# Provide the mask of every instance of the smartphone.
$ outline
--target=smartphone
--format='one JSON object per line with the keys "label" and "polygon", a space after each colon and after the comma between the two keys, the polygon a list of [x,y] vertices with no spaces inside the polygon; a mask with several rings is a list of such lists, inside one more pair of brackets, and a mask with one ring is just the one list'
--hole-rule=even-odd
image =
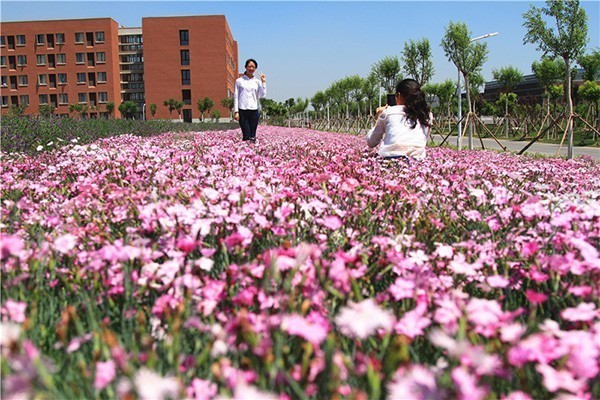
{"label": "smartphone", "polygon": [[386,104],[389,106],[394,106],[396,105],[395,94],[387,94]]}

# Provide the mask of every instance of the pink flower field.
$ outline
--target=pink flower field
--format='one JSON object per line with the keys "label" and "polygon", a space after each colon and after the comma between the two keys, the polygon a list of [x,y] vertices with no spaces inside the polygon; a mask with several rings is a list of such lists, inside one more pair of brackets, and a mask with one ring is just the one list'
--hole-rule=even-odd
{"label": "pink flower field", "polygon": [[290,128],[259,127],[258,145],[241,143],[239,130],[223,132],[175,133],[146,138],[125,135],[36,155],[2,154],[1,254],[2,258],[1,329],[2,399],[38,398],[211,399],[587,399],[600,398],[600,253],[600,169],[595,161],[520,157],[505,153],[430,148],[424,162],[380,162],[362,137]]}

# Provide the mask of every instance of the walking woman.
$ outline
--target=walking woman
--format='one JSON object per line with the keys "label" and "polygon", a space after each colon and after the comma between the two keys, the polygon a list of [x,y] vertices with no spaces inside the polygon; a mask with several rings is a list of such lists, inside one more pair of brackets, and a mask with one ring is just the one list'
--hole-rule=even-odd
{"label": "walking woman", "polygon": [[234,119],[239,122],[243,135],[243,141],[247,141],[256,142],[256,132],[259,120],[259,110],[258,112],[259,98],[265,98],[267,92],[266,83],[266,76],[261,73],[259,80],[254,74],[259,64],[253,59],[248,59],[245,64],[246,71],[243,76],[237,79],[235,83],[234,100]]}
{"label": "walking woman", "polygon": [[382,142],[378,154],[385,159],[400,159],[408,161],[412,158],[417,159],[424,159],[426,144],[433,118],[425,99],[425,95],[417,81],[412,79],[404,79],[397,84],[395,97],[396,105],[380,107],[377,110],[376,124],[368,133],[366,139],[368,147],[373,148]]}

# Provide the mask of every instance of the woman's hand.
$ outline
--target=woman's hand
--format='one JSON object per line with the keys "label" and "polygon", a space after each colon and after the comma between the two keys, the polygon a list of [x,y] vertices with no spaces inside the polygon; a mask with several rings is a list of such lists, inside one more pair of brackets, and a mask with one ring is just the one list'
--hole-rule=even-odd
{"label": "woman's hand", "polygon": [[266,75],[262,73],[260,73],[260,76],[262,83],[266,83]]}
{"label": "woman's hand", "polygon": [[236,112],[234,114],[234,120],[239,121],[239,114],[240,113]]}
{"label": "woman's hand", "polygon": [[379,107],[376,110],[375,120],[378,120],[381,113],[389,106],[387,105]]}

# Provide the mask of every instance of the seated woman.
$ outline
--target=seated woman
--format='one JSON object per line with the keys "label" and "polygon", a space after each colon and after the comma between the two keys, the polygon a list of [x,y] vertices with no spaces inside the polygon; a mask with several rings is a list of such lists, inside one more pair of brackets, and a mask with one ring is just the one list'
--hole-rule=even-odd
{"label": "seated woman", "polygon": [[366,140],[369,147],[374,148],[382,142],[378,154],[385,159],[401,158],[406,159],[424,159],[426,144],[433,117],[425,99],[425,95],[417,81],[410,79],[404,79],[397,84],[395,97],[396,105],[377,108],[376,125],[367,133]]}

